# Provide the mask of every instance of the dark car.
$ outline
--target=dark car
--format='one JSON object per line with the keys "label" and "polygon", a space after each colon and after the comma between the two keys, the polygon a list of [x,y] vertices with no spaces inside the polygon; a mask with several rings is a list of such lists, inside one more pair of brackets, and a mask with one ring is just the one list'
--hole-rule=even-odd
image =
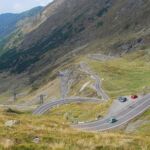
{"label": "dark car", "polygon": [[121,102],[126,102],[128,99],[125,97],[120,97],[117,99]]}
{"label": "dark car", "polygon": [[114,123],[118,121],[115,117],[110,117],[112,118],[109,118],[108,122],[110,123]]}

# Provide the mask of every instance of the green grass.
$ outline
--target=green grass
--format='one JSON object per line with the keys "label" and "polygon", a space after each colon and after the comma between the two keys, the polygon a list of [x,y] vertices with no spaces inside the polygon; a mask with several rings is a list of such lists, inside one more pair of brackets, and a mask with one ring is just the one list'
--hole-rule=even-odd
{"label": "green grass", "polygon": [[4,103],[13,97],[12,96],[10,93],[10,92],[6,92],[2,94],[0,94],[0,102],[2,103]]}
{"label": "green grass", "polygon": [[64,118],[65,120],[66,121],[73,122],[80,121],[78,122],[87,121],[91,121],[97,119],[97,117],[103,117],[106,113],[108,108],[111,104],[111,101],[110,101],[106,103],[96,104],[98,103],[84,103],[72,104],[61,106],[58,108],[54,108],[51,112],[50,110],[50,115],[54,115],[57,118],[61,118],[59,119]]}
{"label": "green grass", "polygon": [[[145,124],[138,128],[136,133],[128,134],[123,132],[123,131],[95,133],[82,132],[74,129],[70,128],[69,124],[73,121],[86,121],[95,119],[96,117],[105,115],[106,112],[111,103],[111,102],[104,104],[74,104],[66,105],[56,108],[51,111],[47,115],[41,116],[33,116],[29,113],[20,113],[20,114],[9,111],[0,110],[0,150],[46,150],[44,149],[53,150],[117,150],[150,150],[150,140],[148,131],[150,130],[149,124]],[[106,91],[112,98],[117,97],[120,95],[128,95],[134,93],[141,93],[144,86],[150,87],[150,59],[149,50],[145,51],[140,51],[130,54],[129,54],[124,57],[113,60],[106,62],[101,62],[89,60],[86,60],[96,73],[98,73],[104,79],[103,83],[103,87]],[[8,120],[15,120],[13,119],[21,121],[19,122],[21,123],[11,128],[5,127],[4,123]],[[150,110],[147,110],[141,117],[136,119],[149,120]],[[36,144],[32,141],[36,136],[40,138],[40,142]],[[75,85],[73,93],[75,90],[79,91],[81,83]],[[86,78],[84,82],[90,79]]]}
{"label": "green grass", "polygon": [[[89,133],[85,132],[78,131],[69,127],[69,125],[65,122],[63,118],[58,118],[54,115],[37,116],[33,116],[30,114],[19,114],[9,113],[2,110],[0,112],[0,149],[3,150],[46,150],[44,149],[51,150],[102,150],[114,150],[118,149],[125,150],[147,150],[150,148],[149,143],[150,141],[148,137],[144,135],[132,134],[126,134],[120,131],[116,132]],[[21,121],[19,122],[21,123],[11,128],[5,127],[4,124],[7,120],[11,120],[14,119]],[[36,136],[40,138],[40,142],[37,144],[34,143],[33,140]]]}
{"label": "green grass", "polygon": [[89,82],[90,86],[93,82],[93,81],[90,77],[90,76],[85,74],[80,76],[80,75],[81,74],[77,75],[81,77],[77,77],[79,78],[75,80],[71,87],[70,91],[69,96],[74,96],[89,97],[97,97],[97,95],[96,91],[92,89],[88,84],[87,88],[86,86],[84,90],[80,92],[80,90],[85,83]]}
{"label": "green grass", "polygon": [[146,112],[141,115],[140,120],[144,120],[142,121],[146,123],[144,123],[137,129],[137,133],[141,135],[150,136],[150,133],[148,132],[150,129],[150,110],[149,108]]}
{"label": "green grass", "polygon": [[114,98],[120,95],[129,95],[135,93],[139,93],[143,92],[143,88],[146,87],[150,87],[150,61],[148,61],[150,57],[145,51],[138,51],[138,52],[127,55],[125,57],[112,60],[111,60],[107,62],[101,62],[88,60],[88,62],[95,72],[97,72],[100,76],[100,77],[104,79],[103,83],[103,87],[112,98]]}

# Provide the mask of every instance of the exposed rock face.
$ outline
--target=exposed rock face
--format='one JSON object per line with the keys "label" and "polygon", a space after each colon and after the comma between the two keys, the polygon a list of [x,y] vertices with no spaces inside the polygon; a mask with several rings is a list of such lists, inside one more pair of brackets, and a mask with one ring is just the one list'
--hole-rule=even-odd
{"label": "exposed rock face", "polygon": [[144,39],[140,38],[136,39],[134,39],[134,40],[119,44],[116,44],[116,50],[117,48],[119,52],[120,50],[120,53],[124,53],[122,54],[127,53],[133,51],[140,48],[141,47],[145,44],[145,43]]}
{"label": "exposed rock face", "polygon": [[6,121],[5,124],[6,127],[12,127],[20,123],[20,121],[14,120],[8,120],[10,121]]}
{"label": "exposed rock face", "polygon": [[35,137],[33,140],[34,143],[38,144],[40,142],[40,138],[39,137]]}

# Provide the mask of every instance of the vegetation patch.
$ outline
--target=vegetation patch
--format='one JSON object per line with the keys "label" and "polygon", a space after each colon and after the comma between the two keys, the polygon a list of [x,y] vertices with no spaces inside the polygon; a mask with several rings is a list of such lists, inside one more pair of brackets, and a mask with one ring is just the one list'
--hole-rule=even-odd
{"label": "vegetation patch", "polygon": [[[146,150],[150,149],[149,145],[150,139],[144,134],[134,134],[132,135],[121,132],[111,132],[93,133],[83,132],[70,128],[63,118],[57,117],[53,114],[49,114],[44,116],[33,116],[30,114],[12,114],[8,115],[0,109],[0,149],[5,150],[11,149],[12,150],[42,150],[47,149],[58,150],[89,150],[106,149],[110,150],[114,149],[130,150],[141,149],[141,148]],[[20,124],[12,128],[8,128],[4,126],[4,123],[10,119],[15,120],[19,120]],[[35,137],[39,137],[39,142],[37,143],[34,142]]]}
{"label": "vegetation patch", "polygon": [[104,103],[91,103],[93,102],[89,103],[82,103],[72,104],[61,106],[58,108],[54,108],[51,112],[50,110],[50,115],[53,115],[57,117],[55,118],[61,118],[59,119],[63,118],[67,121],[71,122],[75,123],[73,122],[91,121],[104,116],[107,112],[107,110],[111,104],[111,100],[110,102]]}
{"label": "vegetation patch", "polygon": [[[124,57],[108,61],[109,62],[90,61],[92,60],[88,61],[88,62],[95,71],[96,72],[98,73],[101,78],[103,78],[102,86],[112,98],[115,98],[119,96],[120,95],[128,95],[136,93],[140,93],[140,94],[144,92],[144,88],[146,87],[150,87],[150,62],[146,61],[150,58],[150,55],[145,52],[138,51],[130,54],[128,54]],[[144,52],[144,56],[143,54]]]}
{"label": "vegetation patch", "polygon": [[104,22],[103,21],[99,21],[98,23],[97,21],[96,27],[98,28],[103,26]]}

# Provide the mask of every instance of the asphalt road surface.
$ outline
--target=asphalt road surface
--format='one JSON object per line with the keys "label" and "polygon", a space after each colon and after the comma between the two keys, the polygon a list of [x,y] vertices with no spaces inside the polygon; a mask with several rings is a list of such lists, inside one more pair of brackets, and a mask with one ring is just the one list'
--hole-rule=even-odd
{"label": "asphalt road surface", "polygon": [[150,94],[147,95],[143,97],[138,101],[136,102],[132,105],[128,107],[128,108],[121,111],[116,114],[115,117],[118,121],[114,123],[110,123],[108,122],[109,118],[109,117],[104,118],[100,120],[98,120],[91,122],[84,123],[80,124],[72,125],[72,127],[88,131],[104,131],[114,129],[126,124],[127,123],[134,118],[138,116],[148,109],[149,109],[150,105]]}
{"label": "asphalt road surface", "polygon": [[102,82],[99,76],[94,73],[88,66],[86,66],[88,65],[83,62],[81,62],[80,65],[81,69],[86,73],[90,75],[95,81],[95,84],[94,85],[97,92],[97,95],[102,97],[103,100],[106,101],[110,99],[106,92],[102,89]]}
{"label": "asphalt road surface", "polygon": [[94,103],[98,103],[102,102],[98,99],[94,98],[84,98],[78,97],[76,98],[69,98],[63,99],[52,101],[50,101],[50,102],[43,105],[42,105],[36,109],[33,113],[35,115],[41,115],[45,113],[51,109],[58,106],[66,104],[75,103],[82,103],[87,102],[85,103],[89,102]]}
{"label": "asphalt road surface", "polygon": [[[108,121],[110,117],[106,117],[102,119],[91,122],[82,123],[78,124],[72,125],[72,127],[83,130],[88,131],[104,131],[114,129],[126,124],[127,123],[134,118],[138,116],[144,112],[148,109],[149,109],[150,105],[150,94],[146,94],[148,95],[141,97],[138,101],[133,103],[132,105],[127,107],[127,108],[120,111],[114,116],[117,120],[117,122],[113,123],[109,123]],[[58,106],[71,103],[75,103],[92,102],[97,102],[95,103],[101,102],[100,100],[92,98],[83,98],[77,97],[79,98],[71,98],[54,101],[52,101],[43,105],[36,109],[33,113],[35,115],[41,115],[45,113],[52,108]]]}

